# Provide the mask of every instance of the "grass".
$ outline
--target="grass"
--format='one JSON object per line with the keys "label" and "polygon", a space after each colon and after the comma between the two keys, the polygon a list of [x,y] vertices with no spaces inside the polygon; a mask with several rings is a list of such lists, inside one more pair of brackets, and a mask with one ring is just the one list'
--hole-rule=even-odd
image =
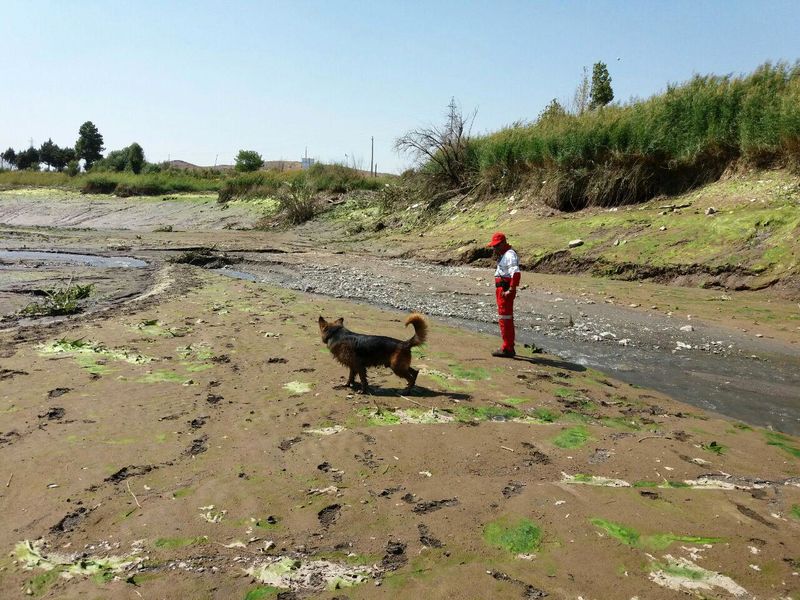
{"label": "grass", "polygon": [[607,206],[638,202],[658,195],[680,193],[700,183],[716,180],[727,166],[740,159],[758,165],[779,161],[800,164],[800,63],[774,65],[766,63],[747,76],[696,76],[681,85],[670,84],[664,92],[647,99],[609,106],[577,116],[568,114],[538,119],[535,123],[512,126],[491,135],[474,138],[468,153],[473,182],[489,190],[508,190],[532,186],[551,206],[564,210],[580,209],[588,205]]}
{"label": "grass", "polygon": [[590,523],[604,531],[611,537],[626,545],[633,547],[644,547],[659,550],[667,549],[672,543],[678,542],[692,544],[712,544],[721,542],[722,538],[678,535],[669,533],[646,536],[642,536],[635,530],[627,526],[600,518],[590,518]]}
{"label": "grass", "polygon": [[55,287],[46,291],[44,299],[40,302],[31,303],[21,310],[21,314],[27,316],[59,316],[77,314],[81,309],[79,301],[89,297],[94,287],[93,284],[83,285],[70,283],[65,286],[59,287]]}
{"label": "grass", "polygon": [[208,544],[208,536],[196,536],[198,537],[179,538],[181,537],[171,538],[159,538],[154,543],[155,547],[170,550],[196,545]]}
{"label": "grass", "polygon": [[800,458],[800,447],[793,444],[794,439],[784,434],[776,432],[770,432],[768,431],[764,433],[767,440],[767,444],[773,446],[780,448],[791,455],[796,458]]}

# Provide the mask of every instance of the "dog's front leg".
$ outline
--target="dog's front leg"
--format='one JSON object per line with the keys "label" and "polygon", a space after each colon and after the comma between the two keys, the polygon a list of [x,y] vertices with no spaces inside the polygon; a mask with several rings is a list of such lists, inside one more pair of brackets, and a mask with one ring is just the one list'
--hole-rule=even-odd
{"label": "dog's front leg", "polygon": [[369,391],[366,372],[366,368],[360,368],[358,372],[361,383],[361,394],[368,394]]}

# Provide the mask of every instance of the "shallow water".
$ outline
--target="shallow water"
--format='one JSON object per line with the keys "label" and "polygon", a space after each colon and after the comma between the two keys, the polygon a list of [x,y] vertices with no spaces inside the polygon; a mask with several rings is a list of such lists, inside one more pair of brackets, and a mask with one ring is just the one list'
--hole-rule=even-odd
{"label": "shallow water", "polygon": [[131,257],[110,257],[91,255],[56,252],[9,250],[0,250],[0,261],[10,261],[17,262],[25,260],[37,260],[47,262],[54,262],[104,268],[143,268],[147,266],[147,262]]}

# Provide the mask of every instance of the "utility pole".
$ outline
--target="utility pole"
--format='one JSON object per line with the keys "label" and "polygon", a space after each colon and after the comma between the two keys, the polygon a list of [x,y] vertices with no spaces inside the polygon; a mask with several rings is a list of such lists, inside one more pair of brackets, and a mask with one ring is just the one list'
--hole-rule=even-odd
{"label": "utility pole", "polygon": [[371,136],[371,151],[370,172],[373,177],[374,175],[374,136]]}

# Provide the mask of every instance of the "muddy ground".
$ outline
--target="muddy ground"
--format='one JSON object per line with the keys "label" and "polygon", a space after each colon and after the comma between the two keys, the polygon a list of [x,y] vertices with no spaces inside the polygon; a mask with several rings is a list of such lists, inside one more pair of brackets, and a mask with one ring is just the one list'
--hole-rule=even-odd
{"label": "muddy ground", "polygon": [[[2,270],[5,312],[16,310],[23,293],[8,286],[42,287],[50,277],[97,277],[98,294],[82,316],[34,321],[7,319],[0,326],[0,511],[0,587],[3,597],[92,598],[398,598],[671,598],[688,593],[707,598],[790,598],[800,593],[800,442],[797,438],[707,412],[553,354],[526,354],[513,361],[489,358],[497,338],[462,326],[462,318],[492,327],[487,273],[338,252],[335,235],[310,239],[309,230],[292,233],[93,231],[6,228],[2,247],[101,251],[149,259],[148,268],[104,268],[10,263]],[[547,276],[527,279],[529,299],[521,305],[532,342],[563,341],[625,349],[686,341],[694,355],[754,364],[797,357],[789,306],[760,295],[712,301],[680,290]],[[406,337],[402,312],[391,305],[432,313],[430,342],[414,353],[420,385],[411,393],[385,368],[371,372],[372,396],[337,388],[347,375],[319,342],[317,315],[345,317],[345,324],[358,331]],[[267,282],[241,281],[213,271],[164,261],[164,249],[203,245],[241,252],[237,267]],[[730,323],[744,303],[778,317],[735,328]],[[385,308],[364,305],[370,289]],[[285,289],[299,278],[309,290]],[[722,316],[715,310],[719,303],[734,307]],[[360,298],[360,304],[319,294]]]}

